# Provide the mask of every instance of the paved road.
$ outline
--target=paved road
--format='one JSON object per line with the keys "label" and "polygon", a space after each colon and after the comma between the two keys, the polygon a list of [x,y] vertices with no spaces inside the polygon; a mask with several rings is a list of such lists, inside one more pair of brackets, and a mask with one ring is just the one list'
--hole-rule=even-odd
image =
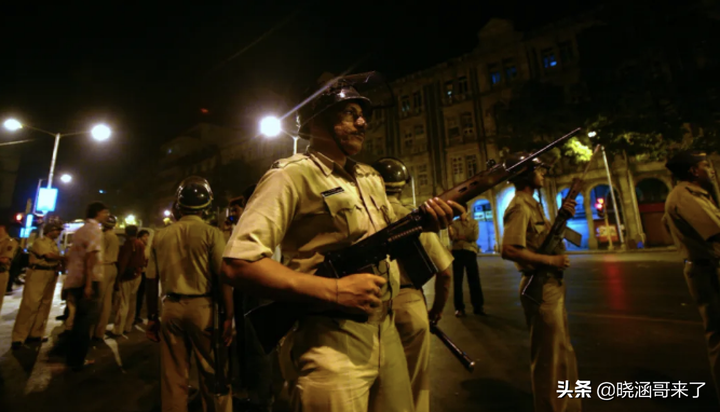
{"label": "paved road", "polygon": [[[573,255],[571,268],[566,275],[568,286],[567,304],[573,344],[578,356],[580,378],[591,382],[592,396],[583,403],[584,411],[704,411],[720,410],[710,376],[702,328],[697,310],[690,300],[682,275],[678,256],[674,252],[595,255]],[[11,296],[6,296],[0,319],[0,411],[158,411],[158,347],[145,340],[141,327],[117,341],[109,339],[93,348],[90,354],[98,363],[84,373],[67,372],[59,357],[53,356],[53,340],[62,329],[62,323],[52,320],[49,329],[53,338],[49,343],[31,345],[19,351],[10,351],[10,333],[22,293],[20,288]],[[488,317],[469,316],[461,319],[453,317],[452,296],[440,326],[478,362],[474,374],[467,373],[437,339],[432,340],[432,410],[446,412],[463,411],[532,411],[532,395],[529,377],[529,337],[517,296],[519,276],[511,264],[496,257],[481,257],[479,261]],[[696,400],[693,386],[688,398],[667,398],[599,400],[595,390],[601,382],[705,382]],[[58,298],[54,301],[52,318],[61,313],[62,305]]]}

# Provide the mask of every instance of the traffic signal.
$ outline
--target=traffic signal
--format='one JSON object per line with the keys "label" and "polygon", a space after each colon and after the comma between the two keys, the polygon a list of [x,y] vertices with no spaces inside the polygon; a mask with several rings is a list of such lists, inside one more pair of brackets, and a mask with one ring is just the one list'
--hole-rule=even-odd
{"label": "traffic signal", "polygon": [[603,198],[598,198],[596,201],[595,206],[598,215],[601,219],[605,217],[605,199]]}

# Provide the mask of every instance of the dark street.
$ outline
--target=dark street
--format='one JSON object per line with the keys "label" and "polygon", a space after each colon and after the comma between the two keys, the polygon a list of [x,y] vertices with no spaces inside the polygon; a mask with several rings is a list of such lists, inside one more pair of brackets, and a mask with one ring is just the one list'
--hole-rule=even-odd
{"label": "dark street", "polygon": [[[573,345],[577,353],[580,380],[591,381],[592,392],[582,405],[585,411],[707,411],[719,409],[712,384],[699,316],[689,297],[682,275],[678,256],[673,252],[654,253],[573,255],[571,268],[566,276],[568,287],[567,303]],[[53,352],[53,341],[62,330],[62,324],[54,319],[62,310],[58,289],[51,316],[52,341],[14,351],[10,349],[10,334],[21,295],[19,287],[12,296],[7,296],[0,326],[0,376],[2,380],[0,406],[1,411],[159,411],[158,347],[145,339],[140,327],[118,341],[110,339],[92,349],[90,356],[98,362],[82,373],[66,371],[62,359]],[[496,257],[481,257],[479,261],[488,317],[469,316],[460,320],[453,316],[452,297],[439,326],[478,362],[473,374],[464,370],[437,338],[432,338],[432,411],[533,411],[529,373],[529,337],[517,295],[519,276],[511,264]],[[649,399],[626,398],[605,401],[598,399],[597,386],[603,383],[667,382],[670,390],[666,399],[655,396]],[[688,397],[673,397],[672,383],[687,383]],[[697,386],[689,383],[706,382],[695,399]]]}

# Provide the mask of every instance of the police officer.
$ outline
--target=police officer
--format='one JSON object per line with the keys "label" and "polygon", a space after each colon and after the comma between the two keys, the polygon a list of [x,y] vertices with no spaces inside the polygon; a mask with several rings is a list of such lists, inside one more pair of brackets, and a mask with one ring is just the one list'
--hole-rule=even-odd
{"label": "police officer", "polygon": [[664,222],[678,247],[685,263],[684,274],[690,293],[696,304],[703,322],[708,348],[711,370],[716,388],[719,394],[718,379],[720,375],[720,283],[718,279],[720,275],[720,211],[712,196],[714,173],[710,166],[705,153],[698,151],[684,151],[677,154],[667,162],[666,166],[679,182],[666,199]]}
{"label": "police officer", "polygon": [[7,228],[5,224],[0,223],[0,314],[2,311],[2,305],[9,278],[9,271],[11,264],[19,245],[15,240],[11,238],[7,232]]}
{"label": "police officer", "polygon": [[100,285],[99,297],[100,313],[98,323],[93,332],[93,339],[97,341],[104,338],[112,307],[114,291],[117,275],[117,267],[119,248],[119,240],[114,230],[117,223],[117,219],[114,215],[110,215],[106,221],[102,223],[103,237],[103,260],[102,264],[103,274],[103,279]]}
{"label": "police officer", "polygon": [[[198,177],[189,177],[181,183],[176,193],[178,221],[156,233],[146,273],[147,280],[148,338],[161,343],[161,398],[163,411],[187,411],[190,352],[194,354],[199,373],[203,410],[231,412],[232,408],[231,394],[215,397],[210,389],[218,373],[215,369],[213,343],[210,331],[213,326],[213,284],[220,271],[225,243],[220,230],[205,223],[201,217],[203,212],[210,207],[213,199],[211,188],[205,179]],[[229,286],[222,286],[222,294],[227,316],[223,332],[224,343],[229,346],[232,340],[232,319],[233,315],[232,290]],[[162,323],[158,322],[158,276],[162,282],[163,302]]]}
{"label": "police officer", "polygon": [[477,261],[478,247],[476,243],[479,235],[479,225],[467,212],[454,221],[448,230],[452,241],[453,269],[454,299],[455,313],[456,317],[466,317],[463,289],[463,278],[466,272],[474,314],[485,316],[484,305],[484,298],[481,285]]}
{"label": "police officer", "polygon": [[[281,347],[281,367],[289,389],[293,409],[299,411],[412,411],[413,405],[405,358],[390,306],[399,289],[399,275],[396,263],[383,261],[375,270],[376,274],[355,274],[339,279],[330,279],[312,275],[323,260],[324,253],[346,247],[382,229],[396,218],[386,196],[381,176],[369,166],[355,162],[350,157],[360,153],[371,108],[369,99],[362,97],[348,81],[340,80],[328,87],[302,108],[299,114],[300,136],[311,141],[307,151],[276,162],[259,182],[225,251],[225,281],[269,299],[306,302],[315,312],[300,320],[297,329],[287,335]],[[453,213],[451,206],[436,198],[425,203],[429,217],[426,230],[436,231],[446,227]],[[285,265],[270,259],[277,244],[281,245]],[[366,313],[370,317],[366,323],[348,319],[346,313]]]}
{"label": "police officer", "polygon": [[[531,372],[535,411],[581,411],[580,399],[566,397],[558,398],[558,381],[568,381],[572,390],[578,377],[575,353],[570,341],[565,301],[566,288],[561,271],[569,267],[569,258],[560,251],[555,255],[545,255],[536,253],[551,227],[539,202],[534,199],[533,195],[536,190],[543,187],[546,167],[536,158],[531,167],[511,181],[515,187],[515,195],[504,214],[504,232],[502,244],[502,259],[514,261],[523,276],[520,285],[521,292],[535,270],[543,266],[554,268],[557,272],[543,286],[543,303],[539,307],[528,299],[521,296],[521,301],[527,322],[530,328]],[[525,158],[526,153],[511,154],[506,161],[506,167],[510,167]],[[561,207],[574,216],[575,210],[575,199],[568,199]]]}
{"label": "police officer", "polygon": [[64,259],[60,254],[56,241],[63,229],[61,222],[49,222],[44,225],[43,230],[44,236],[36,238],[30,250],[30,265],[28,269],[22,299],[12,332],[12,349],[19,349],[25,341],[33,341],[37,342],[48,340],[44,336],[48,317],[50,311],[58,277],[58,271],[60,264]]}
{"label": "police officer", "polygon": [[[393,311],[395,315],[395,324],[400,335],[406,357],[415,408],[415,412],[428,412],[430,407],[429,398],[430,385],[429,378],[430,340],[429,322],[436,322],[441,318],[442,312],[448,298],[451,276],[449,268],[454,258],[441,243],[437,233],[421,233],[420,240],[427,253],[439,271],[435,281],[435,296],[432,308],[428,313],[423,291],[414,287],[400,261],[400,292],[393,301]],[[381,175],[384,181],[387,196],[395,214],[399,220],[412,212],[399,201],[403,190],[410,178],[407,168],[401,160],[387,156],[375,162],[373,166]]]}

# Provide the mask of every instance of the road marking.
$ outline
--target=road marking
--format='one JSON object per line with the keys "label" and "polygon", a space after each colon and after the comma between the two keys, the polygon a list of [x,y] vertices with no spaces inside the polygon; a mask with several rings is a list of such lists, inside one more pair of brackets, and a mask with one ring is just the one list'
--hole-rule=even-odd
{"label": "road marking", "polygon": [[651,317],[641,316],[616,315],[610,314],[601,314],[586,312],[568,312],[568,316],[574,316],[589,317],[611,319],[620,319],[624,320],[645,321],[651,322],[670,323],[683,324],[694,325],[702,325],[702,322],[698,321],[694,321],[673,319],[668,319]]}

